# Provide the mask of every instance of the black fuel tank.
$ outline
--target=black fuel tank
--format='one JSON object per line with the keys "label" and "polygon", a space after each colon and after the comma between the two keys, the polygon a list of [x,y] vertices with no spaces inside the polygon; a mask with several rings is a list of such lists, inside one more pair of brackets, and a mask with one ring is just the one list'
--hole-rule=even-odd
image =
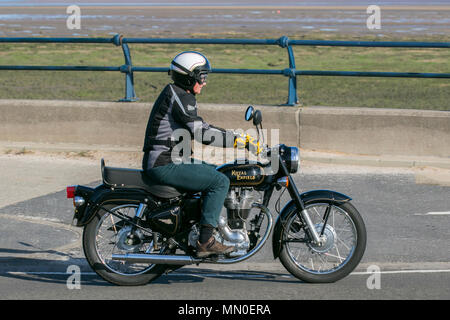
{"label": "black fuel tank", "polygon": [[216,168],[218,171],[224,174],[229,178],[230,182],[230,186],[257,186],[263,182],[265,177],[263,165],[259,163],[250,163],[237,160],[236,161],[227,163]]}

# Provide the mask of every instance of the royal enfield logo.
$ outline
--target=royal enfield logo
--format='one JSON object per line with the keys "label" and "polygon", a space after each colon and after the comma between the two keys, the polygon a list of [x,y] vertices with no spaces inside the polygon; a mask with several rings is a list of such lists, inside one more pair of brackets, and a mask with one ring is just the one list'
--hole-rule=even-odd
{"label": "royal enfield logo", "polygon": [[247,175],[247,173],[246,171],[238,170],[232,170],[231,173],[231,175],[236,177],[236,180],[256,180],[256,176],[252,175]]}

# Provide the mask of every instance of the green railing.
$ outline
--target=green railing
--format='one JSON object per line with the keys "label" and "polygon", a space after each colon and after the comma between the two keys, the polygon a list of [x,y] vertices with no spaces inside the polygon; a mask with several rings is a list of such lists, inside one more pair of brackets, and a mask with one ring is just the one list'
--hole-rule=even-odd
{"label": "green railing", "polygon": [[128,44],[215,44],[238,45],[273,45],[287,50],[289,66],[284,69],[226,69],[216,68],[211,71],[214,73],[244,74],[259,75],[281,75],[288,78],[288,98],[285,105],[293,106],[298,103],[297,86],[297,76],[307,75],[312,76],[381,77],[426,78],[450,78],[450,73],[428,73],[394,72],[352,71],[336,71],[302,70],[296,70],[293,46],[329,46],[352,47],[380,47],[403,48],[450,48],[450,42],[391,42],[369,41],[338,41],[316,40],[291,40],[284,36],[277,39],[193,39],[171,38],[126,38],[120,35],[109,38],[16,38],[0,37],[0,43],[86,43],[109,44],[121,46],[125,61],[122,66],[14,66],[0,65],[0,70],[36,70],[59,71],[112,71],[125,73],[125,97],[119,101],[131,102],[137,100],[134,85],[134,72],[167,72],[169,67],[155,67],[133,66],[130,51]]}

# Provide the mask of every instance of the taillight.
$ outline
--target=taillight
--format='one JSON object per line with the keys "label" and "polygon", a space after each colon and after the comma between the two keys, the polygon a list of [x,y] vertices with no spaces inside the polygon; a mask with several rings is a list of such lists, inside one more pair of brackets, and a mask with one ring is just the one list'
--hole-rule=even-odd
{"label": "taillight", "polygon": [[66,189],[67,198],[70,199],[74,198],[75,196],[76,186],[68,186]]}

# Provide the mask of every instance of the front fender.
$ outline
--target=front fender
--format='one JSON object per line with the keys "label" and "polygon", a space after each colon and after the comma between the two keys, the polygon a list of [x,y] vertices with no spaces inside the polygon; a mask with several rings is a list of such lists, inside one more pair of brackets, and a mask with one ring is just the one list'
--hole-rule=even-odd
{"label": "front fender", "polygon": [[[313,203],[322,202],[333,203],[338,205],[353,200],[348,196],[343,194],[335,191],[327,190],[313,190],[300,194],[300,197],[304,204],[306,206]],[[281,250],[281,240],[283,228],[283,222],[285,222],[290,213],[296,209],[297,209],[295,202],[291,200],[284,206],[276,220],[274,230],[272,241],[273,255],[275,260],[278,257]]]}

